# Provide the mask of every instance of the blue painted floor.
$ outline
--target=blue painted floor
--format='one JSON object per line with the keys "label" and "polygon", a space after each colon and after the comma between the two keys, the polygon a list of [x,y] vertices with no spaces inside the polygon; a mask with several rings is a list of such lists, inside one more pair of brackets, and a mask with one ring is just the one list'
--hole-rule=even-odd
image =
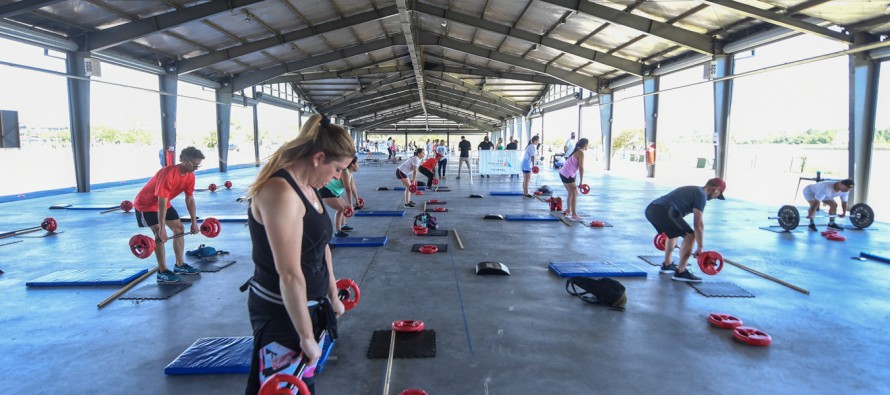
{"label": "blue painted floor", "polygon": [[[418,204],[403,217],[350,218],[351,236],[387,236],[387,246],[376,248],[338,248],[333,251],[336,276],[356,279],[362,290],[361,304],[341,319],[341,334],[328,369],[318,379],[319,394],[380,394],[387,361],[365,357],[372,333],[399,319],[423,320],[437,335],[436,358],[394,360],[391,394],[413,386],[434,394],[615,393],[885,394],[890,370],[885,368],[890,327],[890,264],[849,259],[863,251],[890,256],[890,223],[876,223],[865,231],[845,231],[846,242],[828,241],[817,232],[772,233],[757,228],[775,223],[766,219],[778,209],[737,200],[710,201],[705,212],[705,249],[809,291],[808,295],[730,265],[704,281],[729,281],[751,293],[755,298],[708,298],[636,257],[661,254],[652,245],[654,231],[642,215],[646,204],[669,189],[649,182],[603,174],[586,175],[593,192],[579,199],[579,210],[615,227],[596,228],[552,222],[514,222],[481,219],[486,214],[549,214],[548,205],[535,199],[489,196],[490,191],[521,191],[521,182],[505,176],[454,178],[456,165],[444,184],[452,190],[413,197]],[[129,253],[128,240],[138,230],[133,214],[47,209],[53,204],[114,205],[133,198],[141,185],[124,185],[88,193],[59,195],[0,204],[0,232],[39,226],[44,217],[55,217],[60,233],[45,237],[41,231],[0,240],[0,365],[0,381],[8,394],[59,393],[115,393],[124,388],[127,394],[241,394],[246,375],[164,376],[163,368],[199,337],[252,335],[246,312],[246,295],[237,289],[253,273],[248,229],[237,223],[224,223],[220,237],[187,236],[186,249],[205,243],[225,252],[237,263],[221,271],[188,278],[192,286],[166,300],[115,301],[100,310],[96,305],[120,288],[116,286],[48,288],[27,288],[24,283],[58,270],[100,268],[152,268],[154,257],[142,261]],[[624,313],[585,303],[565,293],[563,280],[547,271],[549,261],[628,261],[648,272],[645,278],[619,278],[627,288],[628,304]],[[244,216],[246,205],[236,202],[258,171],[249,167],[220,174],[199,174],[198,185],[233,181],[234,189],[196,193],[199,216]],[[356,179],[367,210],[401,210],[401,191],[376,191],[377,186],[397,187],[392,164],[361,167]],[[773,336],[771,347],[759,348],[736,343],[728,331],[710,327],[705,320],[712,311],[732,314]],[[411,233],[412,220],[427,199],[447,200],[448,213],[434,213],[443,229],[457,230],[465,248],[460,250],[454,236],[421,238]],[[486,260],[507,264],[511,276],[476,276],[474,266]],[[554,170],[544,169],[531,185],[550,185],[560,197],[566,193]],[[448,243],[448,252],[430,255],[409,252],[416,243]],[[180,213],[186,213],[182,197],[173,201]],[[468,199],[470,193],[483,194],[483,199]]]}

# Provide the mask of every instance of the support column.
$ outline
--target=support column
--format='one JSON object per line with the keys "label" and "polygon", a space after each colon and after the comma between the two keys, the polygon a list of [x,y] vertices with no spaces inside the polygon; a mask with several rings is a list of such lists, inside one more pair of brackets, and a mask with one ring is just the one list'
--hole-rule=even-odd
{"label": "support column", "polygon": [[66,62],[67,74],[88,79],[72,78],[67,78],[69,111],[69,123],[75,170],[77,192],[90,192],[90,186],[90,87],[90,82],[85,72],[84,59],[90,56],[88,52],[68,52]]}
{"label": "support column", "polygon": [[176,141],[177,137],[176,128],[178,77],[174,67],[172,72],[158,76],[162,134],[162,149],[166,150],[170,147],[173,147],[173,151],[176,152]]}
{"label": "support column", "polygon": [[[848,172],[855,185],[853,196],[851,203],[866,203],[868,194],[874,140],[878,85],[880,78],[880,63],[871,59],[868,52],[860,52],[850,55],[849,66],[850,89],[849,102],[849,133]],[[877,41],[876,37],[861,33],[855,33],[853,47]]]}
{"label": "support column", "polygon": [[655,94],[659,91],[660,77],[656,76],[643,76],[644,102],[645,133],[646,167],[648,178],[653,178],[655,174],[655,154],[657,138],[657,128],[658,104],[659,95]]}
{"label": "support column", "polygon": [[298,133],[302,130],[303,122],[302,118],[303,114],[304,113],[300,110],[297,110],[298,120]]}
{"label": "support column", "polygon": [[612,151],[612,141],[613,93],[610,89],[602,88],[597,93],[599,98],[600,118],[601,135],[603,148],[604,170],[610,170]]}
{"label": "support column", "polygon": [[576,106],[577,110],[577,137],[576,141],[582,138],[582,105],[578,105]]}
{"label": "support column", "polygon": [[259,138],[258,115],[258,103],[253,105],[252,104],[253,122],[254,150],[255,152],[255,167],[260,167],[260,143]]}
{"label": "support column", "polygon": [[[714,165],[715,177],[725,178],[727,170],[727,162],[728,132],[731,109],[733,82],[733,78],[714,82],[713,92],[714,98],[714,136],[713,140],[715,152],[714,161]],[[717,56],[713,62],[716,66],[716,78],[720,78],[731,76],[734,72],[734,57],[730,55],[728,56]]]}
{"label": "support column", "polygon": [[230,132],[231,109],[231,105],[233,98],[233,93],[230,82],[225,82],[222,87],[216,90],[216,96],[217,136],[218,142],[217,147],[219,158],[219,172],[227,172],[227,166],[228,144]]}

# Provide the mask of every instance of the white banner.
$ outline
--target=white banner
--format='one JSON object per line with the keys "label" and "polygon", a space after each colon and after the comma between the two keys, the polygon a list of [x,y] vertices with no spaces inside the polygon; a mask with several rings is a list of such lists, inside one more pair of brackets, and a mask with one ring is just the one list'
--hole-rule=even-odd
{"label": "white banner", "polygon": [[512,150],[479,150],[479,163],[478,168],[480,174],[496,175],[501,174],[521,174],[521,158],[524,151]]}

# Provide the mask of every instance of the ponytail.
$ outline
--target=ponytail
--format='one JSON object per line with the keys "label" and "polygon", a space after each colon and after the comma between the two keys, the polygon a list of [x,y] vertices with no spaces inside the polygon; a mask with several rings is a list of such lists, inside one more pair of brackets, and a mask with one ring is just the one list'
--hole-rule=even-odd
{"label": "ponytail", "polygon": [[254,197],[273,174],[298,160],[312,155],[318,152],[324,153],[327,161],[334,160],[355,155],[355,149],[352,139],[343,127],[331,123],[329,118],[320,114],[314,114],[307,121],[301,129],[296,138],[282,145],[272,154],[257,176],[256,181],[247,189],[247,197]]}

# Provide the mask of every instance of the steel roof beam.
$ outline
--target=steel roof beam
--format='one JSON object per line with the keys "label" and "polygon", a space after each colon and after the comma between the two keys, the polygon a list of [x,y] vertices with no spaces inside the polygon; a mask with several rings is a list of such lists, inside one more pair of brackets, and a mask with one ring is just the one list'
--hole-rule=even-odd
{"label": "steel roof beam", "polygon": [[834,31],[828,28],[815,25],[787,15],[778,14],[774,12],[762,9],[745,4],[730,0],[700,0],[702,3],[721,8],[727,9],[734,13],[746,16],[764,22],[799,32],[839,41],[849,44],[853,43],[853,37],[843,33]]}
{"label": "steel roof beam", "polygon": [[407,6],[406,0],[396,0],[398,11],[400,18],[400,24],[410,56],[418,88],[418,92],[420,100],[420,104],[426,114],[426,108],[424,91],[425,83],[423,70],[422,51],[413,34],[420,29],[414,29],[414,25],[411,11]]}
{"label": "steel roof beam", "polygon": [[454,77],[443,72],[430,72],[426,72],[431,76],[450,85],[457,85],[463,87],[471,92],[495,101],[500,104],[515,111],[519,114],[524,114],[529,110],[528,106],[524,106],[508,98],[503,97],[478,87],[459,78]]}
{"label": "steel roof beam", "polygon": [[504,103],[473,91],[469,92],[449,87],[430,81],[431,88],[454,95],[459,96],[489,104],[495,108],[503,110],[506,114],[519,115],[523,114],[523,110],[519,108],[514,107],[504,104]]}
{"label": "steel roof beam", "polygon": [[13,17],[25,13],[32,11],[63,1],[64,0],[23,0],[0,6],[0,19]]}
{"label": "steel roof beam", "polygon": [[413,73],[405,72],[397,72],[369,84],[357,90],[348,93],[342,96],[322,104],[321,107],[333,106],[360,96],[370,91],[376,90],[388,85],[404,80],[410,80]]}
{"label": "steel roof beam", "polygon": [[[507,79],[540,83],[541,84],[562,84],[564,82],[556,78],[544,75],[538,74],[515,73],[509,72],[499,72],[487,69],[467,68],[439,65],[427,65],[425,70],[432,71],[438,71],[456,74],[470,75],[483,77]],[[453,59],[444,59],[448,61]]]}
{"label": "steel roof beam", "polygon": [[319,106],[319,110],[328,113],[338,113],[339,110],[349,106],[360,105],[364,102],[380,99],[385,97],[404,92],[417,88],[417,84],[416,81],[410,80],[401,80],[382,88],[376,93],[362,95],[349,100],[341,101],[333,105],[325,106]]}
{"label": "steel roof beam", "polygon": [[588,15],[656,37],[704,54],[714,55],[716,43],[711,37],[697,33],[665,23],[657,21],[585,0],[539,0],[544,2],[552,4]]}

